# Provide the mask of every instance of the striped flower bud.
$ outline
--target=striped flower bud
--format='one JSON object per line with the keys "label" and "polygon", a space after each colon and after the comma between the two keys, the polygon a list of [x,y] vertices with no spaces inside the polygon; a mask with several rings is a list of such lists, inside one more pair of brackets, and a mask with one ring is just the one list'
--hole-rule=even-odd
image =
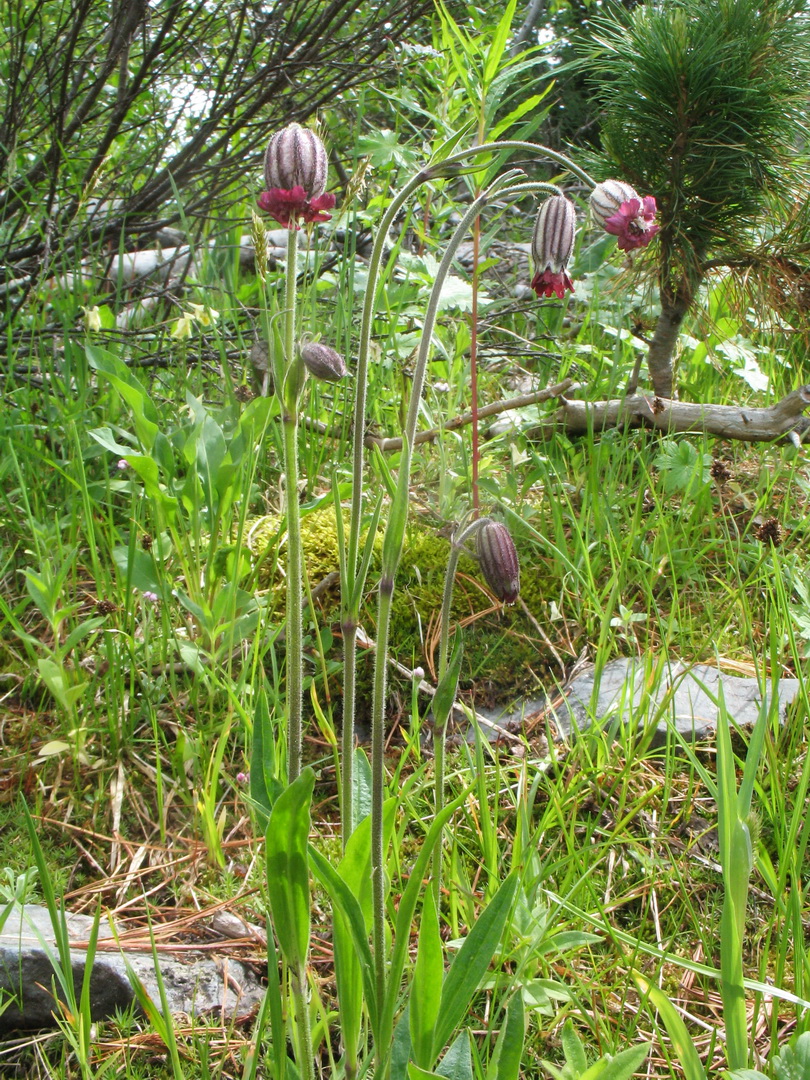
{"label": "striped flower bud", "polygon": [[519,563],[516,548],[508,528],[503,524],[487,518],[483,519],[476,535],[476,553],[484,576],[493,594],[503,603],[512,604],[517,600],[519,593]]}
{"label": "striped flower bud", "polygon": [[619,249],[627,251],[645,246],[651,241],[660,228],[654,221],[657,209],[654,197],[646,196],[642,199],[629,184],[615,180],[607,180],[595,187],[590,198],[591,209],[597,223],[609,233],[617,236]]}
{"label": "striped flower bud", "polygon": [[337,382],[343,379],[348,373],[343,357],[332,348],[319,342],[307,342],[300,346],[300,355],[307,369],[312,376],[320,380],[328,382]]}
{"label": "striped flower bud", "polygon": [[287,228],[297,229],[299,219],[309,223],[329,220],[330,215],[324,212],[335,206],[335,196],[323,193],[326,186],[328,161],[324,145],[314,132],[294,123],[273,134],[265,154],[264,175],[268,190],[262,193],[258,201],[258,206]]}
{"label": "striped flower bud", "polygon": [[573,248],[576,225],[575,205],[563,195],[550,197],[541,205],[535,224],[532,241],[532,254],[535,265],[535,275],[530,285],[539,297],[556,295],[560,300],[564,297],[566,289],[573,291],[573,284],[566,270]]}
{"label": "striped flower bud", "polygon": [[326,151],[322,142],[314,132],[293,122],[272,136],[265,155],[264,172],[267,189],[278,188],[290,190],[297,186],[302,186],[308,199],[318,198],[325,190],[328,164]]}

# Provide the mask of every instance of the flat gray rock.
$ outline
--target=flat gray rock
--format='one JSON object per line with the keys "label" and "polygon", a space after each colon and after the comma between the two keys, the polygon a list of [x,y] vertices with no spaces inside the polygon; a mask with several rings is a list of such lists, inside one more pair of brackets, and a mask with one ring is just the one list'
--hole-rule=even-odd
{"label": "flat gray rock", "polygon": [[[0,1036],[16,1030],[30,1030],[54,1026],[55,1005],[52,988],[62,997],[50,958],[58,955],[48,910],[41,906],[27,905],[11,912],[0,934]],[[261,1003],[263,991],[252,971],[240,962],[229,958],[215,958],[210,955],[175,958],[160,953],[159,963],[170,1012],[197,1016],[211,1013],[229,1018],[248,1014]],[[121,951],[108,945],[97,948],[90,985],[92,1020],[100,1020],[128,1007],[135,998]],[[86,950],[81,946],[90,936],[93,919],[82,915],[67,915],[67,921],[71,946],[72,975],[78,1000],[86,965]],[[156,1006],[160,1009],[160,996],[152,953],[126,950],[124,955]],[[102,921],[99,938],[108,941],[113,937],[109,926]]]}
{"label": "flat gray rock", "polygon": [[655,726],[654,743],[662,743],[673,728],[687,740],[705,740],[714,737],[721,714],[721,694],[726,717],[739,726],[749,727],[757,721],[764,699],[769,709],[773,700],[782,722],[788,707],[798,696],[801,682],[793,678],[769,681],[763,691],[757,679],[727,674],[706,664],[687,665],[678,661],[655,664],[643,659],[620,658],[609,662],[599,672],[593,667],[577,676],[557,696],[525,702],[521,708],[499,718],[492,716],[501,726],[517,730],[524,721],[544,713],[565,739],[596,724],[608,729],[615,724],[616,730],[630,725],[640,728],[650,724]]}

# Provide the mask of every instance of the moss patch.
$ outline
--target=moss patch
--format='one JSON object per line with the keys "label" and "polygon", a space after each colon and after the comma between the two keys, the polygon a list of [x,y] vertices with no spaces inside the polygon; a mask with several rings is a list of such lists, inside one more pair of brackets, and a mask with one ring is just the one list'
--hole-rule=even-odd
{"label": "moss patch", "polygon": [[[461,687],[475,690],[477,703],[483,705],[516,697],[536,682],[550,660],[548,650],[521,604],[507,609],[497,604],[486,589],[475,559],[462,555],[457,574],[452,612],[454,626],[463,625],[465,652]],[[437,660],[440,611],[450,541],[416,519],[408,527],[393,600],[391,640],[395,656],[405,665],[422,665],[429,671]],[[306,568],[312,588],[339,567],[334,508],[329,507],[306,514],[301,523]],[[280,521],[275,516],[252,521],[247,531],[252,554],[260,558],[269,546],[282,552],[286,538],[279,535]],[[545,606],[541,595],[549,572],[542,565],[523,565],[521,596],[531,612],[539,616]],[[376,634],[376,585],[379,577],[382,534],[377,537],[361,618],[363,626],[373,638]],[[339,623],[339,589],[336,585],[318,598],[320,625]],[[267,557],[260,578],[262,586],[278,592],[277,610],[282,610],[283,577],[271,571],[276,560]],[[344,509],[344,525],[348,532],[348,515]]]}

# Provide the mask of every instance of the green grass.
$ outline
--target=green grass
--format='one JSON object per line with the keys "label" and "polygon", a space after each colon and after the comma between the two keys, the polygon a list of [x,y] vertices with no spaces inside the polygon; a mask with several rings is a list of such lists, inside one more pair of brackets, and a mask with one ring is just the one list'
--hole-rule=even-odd
{"label": "green grass", "polygon": [[[0,425],[3,483],[0,487],[0,654],[2,661],[0,864],[17,876],[32,863],[20,834],[17,800],[24,797],[34,817],[52,887],[72,910],[117,909],[124,926],[171,926],[224,902],[261,924],[268,909],[260,847],[240,774],[248,769],[256,689],[263,683],[275,718],[283,705],[280,448],[276,417],[262,414],[213,503],[196,453],[214,425],[235,449],[245,414],[246,352],[257,302],[255,281],[228,263],[230,292],[188,291],[221,312],[218,322],[179,344],[168,337],[174,317],[136,335],[107,333],[89,338],[127,364],[143,391],[134,396],[89,367],[70,295],[36,299],[16,346],[34,373],[9,376]],[[569,1017],[595,1057],[651,1040],[648,1077],[681,1076],[670,1037],[640,1000],[631,972],[635,968],[677,1002],[707,1069],[720,1075],[723,1019],[717,978],[722,879],[717,867],[717,804],[705,782],[715,771],[714,747],[652,746],[645,731],[594,732],[550,751],[541,725],[521,745],[461,746],[448,759],[449,797],[474,784],[445,839],[441,930],[451,942],[464,936],[510,870],[517,867],[520,897],[489,978],[472,1002],[469,1025],[483,1076],[511,996],[522,993],[528,1024],[521,1076],[543,1076],[542,1059],[562,1062],[561,1031]],[[533,442],[524,431],[539,415],[534,409],[484,445],[483,498],[510,526],[521,557],[524,606],[499,612],[464,562],[453,617],[467,624],[463,700],[489,705],[555,686],[582,652],[598,666],[619,655],[720,663],[756,675],[805,675],[807,645],[793,612],[810,617],[795,587],[807,577],[809,473],[806,455],[791,447],[718,444],[697,435],[676,441],[726,468],[679,479],[659,465],[668,441],[643,430]],[[808,854],[807,690],[784,728],[769,720],[753,798],[760,824],[743,944],[743,974],[810,998],[806,942]],[[618,392],[635,358],[632,344],[608,330],[628,322],[610,289],[572,303],[566,325],[557,306],[501,304],[482,331],[482,399],[488,402],[576,371],[593,397]],[[419,449],[415,458],[412,524],[398,585],[394,640],[400,662],[432,671],[447,531],[470,507],[467,430]],[[128,1019],[99,1026],[85,1062],[60,1035],[16,1049],[24,1074],[71,1077],[112,1060],[116,1076],[240,1076],[250,1032],[197,1023],[174,1026],[173,1064],[148,1021]],[[316,598],[306,617],[307,760],[317,769],[312,842],[332,859],[337,855],[336,733],[340,725],[340,630],[334,589]],[[390,793],[398,799],[389,866],[393,907],[401,896],[431,815],[432,763],[415,734],[428,709],[405,677],[390,682]],[[308,414],[332,433],[304,430],[300,443],[310,588],[338,565],[329,523],[331,476],[348,481],[350,388],[312,390]],[[370,423],[384,434],[397,434],[416,315],[427,286],[413,274],[390,285],[376,324]],[[467,409],[467,316],[451,309],[442,320],[422,417],[426,428]],[[313,1006],[319,1059],[329,1075],[327,1046],[339,1057],[329,920],[316,892]],[[334,341],[351,352],[353,267],[341,262],[307,300]],[[754,1047],[763,1051],[808,1026],[805,1007],[748,992]],[[154,485],[89,434],[103,427],[135,456],[147,400],[163,440],[160,474]],[[689,398],[737,401],[743,387],[716,359],[683,372]],[[774,359],[770,375],[777,396],[793,375]],[[747,333],[774,353],[785,345],[750,326]],[[370,484],[382,488],[385,469],[371,456]],[[374,596],[364,607],[364,625],[373,638]],[[258,546],[250,533],[260,519],[269,524]],[[748,735],[739,732],[734,748],[742,759]],[[285,754],[280,721],[275,752]],[[361,664],[361,693],[371,676]]]}

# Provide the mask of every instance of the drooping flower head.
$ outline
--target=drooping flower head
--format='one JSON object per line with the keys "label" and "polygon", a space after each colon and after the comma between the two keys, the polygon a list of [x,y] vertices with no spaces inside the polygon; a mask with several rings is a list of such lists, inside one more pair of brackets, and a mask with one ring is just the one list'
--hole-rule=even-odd
{"label": "drooping flower head", "polygon": [[485,517],[480,523],[480,527],[476,533],[476,553],[484,576],[490,588],[497,599],[506,604],[514,604],[518,597],[520,585],[519,564],[516,547],[508,529],[504,524]]}
{"label": "drooping flower head", "polygon": [[348,373],[344,359],[336,350],[322,343],[307,341],[300,346],[300,354],[306,368],[313,377],[319,380],[329,382],[340,382]]}
{"label": "drooping flower head", "polygon": [[575,205],[563,195],[549,197],[541,206],[535,224],[532,241],[532,254],[535,266],[535,274],[530,285],[539,297],[556,295],[560,300],[564,297],[566,288],[573,292],[574,286],[566,270],[573,248],[576,224]]}
{"label": "drooping flower head", "polygon": [[259,208],[271,215],[278,223],[289,229],[300,229],[299,221],[310,223],[330,220],[330,215],[325,212],[335,206],[335,195],[323,194],[326,185],[328,160],[324,145],[314,132],[294,123],[273,134],[265,154],[264,175],[268,190],[264,191],[257,200]]}
{"label": "drooping flower head", "polygon": [[656,213],[656,202],[654,197],[646,196],[642,199],[630,185],[617,180],[608,180],[596,186],[590,197],[590,204],[595,220],[609,233],[618,237],[618,245],[621,250],[628,251],[648,245],[661,227],[654,223]]}

